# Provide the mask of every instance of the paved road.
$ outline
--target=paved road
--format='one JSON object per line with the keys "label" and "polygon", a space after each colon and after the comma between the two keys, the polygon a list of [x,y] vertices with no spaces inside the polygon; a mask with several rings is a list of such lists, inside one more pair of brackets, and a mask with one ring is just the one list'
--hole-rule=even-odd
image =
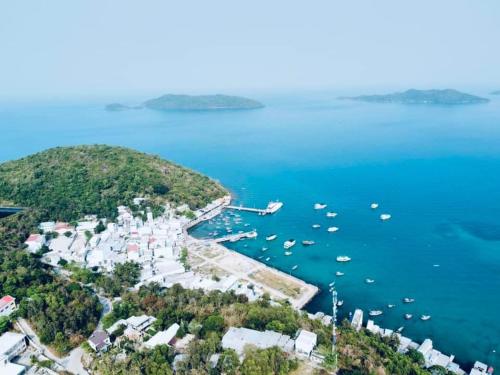
{"label": "paved road", "polygon": [[88,375],[88,373],[84,368],[81,362],[81,359],[84,353],[83,349],[81,347],[77,347],[71,351],[69,355],[65,360],[67,360],[66,369],[68,371],[76,375]]}

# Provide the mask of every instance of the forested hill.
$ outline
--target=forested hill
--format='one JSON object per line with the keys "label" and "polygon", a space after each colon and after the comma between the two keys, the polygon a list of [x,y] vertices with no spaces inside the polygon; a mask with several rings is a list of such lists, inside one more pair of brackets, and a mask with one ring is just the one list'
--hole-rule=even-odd
{"label": "forested hill", "polygon": [[47,150],[21,159],[0,164],[0,203],[26,207],[42,212],[42,216],[51,215],[46,219],[71,221],[80,218],[85,214],[96,214],[102,217],[114,217],[118,205],[131,205],[134,197],[141,196],[149,197],[153,205],[168,202],[179,204],[186,203],[193,209],[202,207],[211,201],[228,193],[221,185],[205,176],[160,158],[125,148],[100,145],[90,146],[60,147]]}

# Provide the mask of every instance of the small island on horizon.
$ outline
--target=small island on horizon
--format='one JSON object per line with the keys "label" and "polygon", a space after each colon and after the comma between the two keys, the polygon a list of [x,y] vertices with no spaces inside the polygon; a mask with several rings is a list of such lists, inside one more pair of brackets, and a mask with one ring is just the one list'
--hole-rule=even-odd
{"label": "small island on horizon", "polygon": [[494,91],[493,91],[489,94],[492,95],[500,95],[500,90],[496,90]]}
{"label": "small island on horizon", "polygon": [[425,104],[448,105],[475,104],[489,102],[489,99],[458,91],[454,89],[440,89],[424,90],[410,89],[403,92],[398,92],[389,94],[375,95],[365,95],[350,97],[340,97],[337,99],[346,100],[351,100],[376,103],[389,103],[412,104]]}
{"label": "small island on horizon", "polygon": [[121,111],[133,109],[139,109],[144,107],[149,109],[167,111],[207,111],[230,110],[247,110],[263,108],[263,104],[255,100],[244,97],[223,95],[222,94],[210,95],[185,95],[167,94],[156,98],[145,101],[141,106],[129,106],[118,103],[109,104],[104,108],[108,111]]}

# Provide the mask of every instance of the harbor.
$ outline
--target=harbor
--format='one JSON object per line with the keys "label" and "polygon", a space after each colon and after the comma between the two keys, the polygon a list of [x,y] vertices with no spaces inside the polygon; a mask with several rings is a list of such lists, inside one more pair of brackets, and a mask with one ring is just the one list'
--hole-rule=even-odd
{"label": "harbor", "polygon": [[238,206],[234,205],[229,205],[225,208],[238,211],[243,211],[256,213],[260,215],[264,215],[273,214],[280,210],[282,208],[283,204],[282,202],[276,201],[270,201],[265,209],[261,209],[248,207],[244,207],[243,205]]}

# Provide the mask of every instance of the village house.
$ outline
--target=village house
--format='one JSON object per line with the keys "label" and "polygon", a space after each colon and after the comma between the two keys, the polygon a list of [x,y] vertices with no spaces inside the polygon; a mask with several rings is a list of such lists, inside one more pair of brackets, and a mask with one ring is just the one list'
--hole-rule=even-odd
{"label": "village house", "polygon": [[147,341],[144,344],[146,347],[151,349],[159,345],[170,345],[174,339],[180,327],[177,323],[173,323],[167,330],[163,331],[157,333]]}
{"label": "village house", "polygon": [[315,347],[317,343],[317,336],[315,333],[301,329],[299,332],[299,334],[295,340],[295,351],[298,355],[306,357],[310,357],[312,352]]}
{"label": "village house", "polygon": [[238,355],[243,358],[246,346],[253,346],[260,349],[267,349],[276,346],[287,353],[292,353],[294,348],[294,340],[289,337],[291,336],[268,330],[262,332],[245,328],[230,327],[222,339],[222,347],[225,349],[234,349]]}
{"label": "village house", "polygon": [[15,298],[9,295],[6,295],[0,299],[0,316],[8,316],[13,312],[16,310],[16,305]]}
{"label": "village house", "polygon": [[45,243],[45,237],[44,235],[36,234],[31,234],[28,238],[24,243],[28,247],[28,251],[35,253],[39,251]]}
{"label": "village house", "polygon": [[101,330],[97,330],[89,337],[88,342],[92,349],[97,352],[103,352],[107,351],[107,350],[111,344],[110,337],[107,332]]}

